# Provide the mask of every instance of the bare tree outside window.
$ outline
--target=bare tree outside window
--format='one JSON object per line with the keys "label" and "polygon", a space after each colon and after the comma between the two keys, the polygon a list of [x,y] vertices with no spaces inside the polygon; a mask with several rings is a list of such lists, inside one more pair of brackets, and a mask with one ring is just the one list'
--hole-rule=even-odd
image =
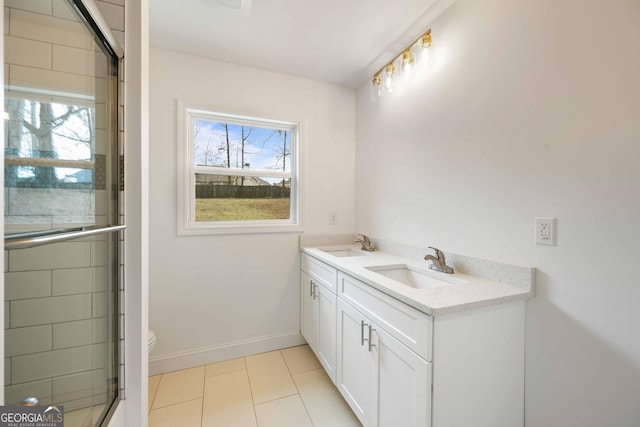
{"label": "bare tree outside window", "polygon": [[20,180],[30,180],[32,187],[48,188],[64,181],[66,177],[79,171],[82,166],[79,162],[80,168],[63,167],[64,162],[43,162],[36,159],[55,159],[88,161],[93,160],[96,139],[95,122],[95,109],[83,106],[21,99],[5,98],[7,144],[5,151],[6,163],[9,168],[10,185],[19,184]]}
{"label": "bare tree outside window", "polygon": [[[195,175],[196,190],[195,211],[195,221],[290,220],[292,216],[291,201],[291,186],[292,176],[291,158],[292,128],[270,127],[267,120],[264,126],[260,125],[253,120],[245,122],[241,120],[226,121],[217,119],[214,114],[211,120],[200,118],[193,120],[191,133],[193,140],[193,167],[197,168]],[[235,171],[227,174],[226,170]]]}

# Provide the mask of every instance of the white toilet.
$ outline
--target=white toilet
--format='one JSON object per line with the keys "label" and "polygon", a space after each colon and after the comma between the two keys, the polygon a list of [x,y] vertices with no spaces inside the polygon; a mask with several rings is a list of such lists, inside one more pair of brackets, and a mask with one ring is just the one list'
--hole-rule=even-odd
{"label": "white toilet", "polygon": [[148,335],[148,353],[151,354],[155,346],[157,338],[156,337],[155,333],[151,330],[149,328]]}

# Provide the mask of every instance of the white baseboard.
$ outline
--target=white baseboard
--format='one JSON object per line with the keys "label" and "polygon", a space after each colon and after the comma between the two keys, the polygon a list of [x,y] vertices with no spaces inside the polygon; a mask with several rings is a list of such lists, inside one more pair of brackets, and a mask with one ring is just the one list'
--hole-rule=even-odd
{"label": "white baseboard", "polygon": [[282,334],[260,337],[214,346],[194,349],[181,352],[155,356],[149,358],[149,374],[150,376],[208,364],[231,359],[275,350],[305,344],[305,341],[298,330]]}

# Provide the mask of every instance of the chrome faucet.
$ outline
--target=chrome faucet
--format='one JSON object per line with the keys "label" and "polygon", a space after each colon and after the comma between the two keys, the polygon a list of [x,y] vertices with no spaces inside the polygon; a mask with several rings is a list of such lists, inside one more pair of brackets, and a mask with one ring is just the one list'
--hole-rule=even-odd
{"label": "chrome faucet", "polygon": [[435,256],[429,254],[425,255],[424,259],[433,263],[428,267],[433,270],[449,274],[454,274],[454,269],[446,265],[445,256],[443,252],[438,249],[434,247],[428,247],[435,251]]}
{"label": "chrome faucet", "polygon": [[366,235],[362,234],[357,234],[362,237],[354,240],[354,243],[360,243],[362,247],[360,248],[363,250],[371,252],[375,251],[375,248],[368,237]]}

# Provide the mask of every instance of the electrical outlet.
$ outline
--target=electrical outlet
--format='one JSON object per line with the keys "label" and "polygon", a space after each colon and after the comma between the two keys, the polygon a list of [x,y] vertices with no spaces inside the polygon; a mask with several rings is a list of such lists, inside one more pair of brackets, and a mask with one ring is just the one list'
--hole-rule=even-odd
{"label": "electrical outlet", "polygon": [[549,217],[535,217],[535,243],[538,245],[545,245],[556,246],[556,219]]}

